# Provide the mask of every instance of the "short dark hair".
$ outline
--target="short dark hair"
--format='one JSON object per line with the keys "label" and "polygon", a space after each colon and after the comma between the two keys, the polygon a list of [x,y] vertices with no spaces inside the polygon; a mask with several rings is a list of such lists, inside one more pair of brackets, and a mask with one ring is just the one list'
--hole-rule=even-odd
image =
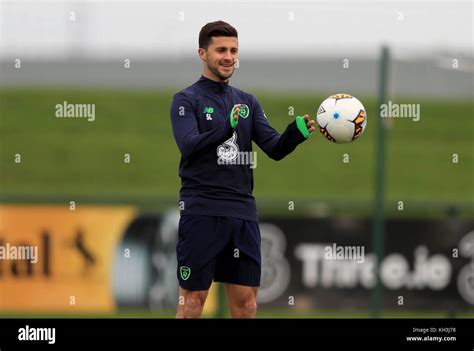
{"label": "short dark hair", "polygon": [[199,48],[207,49],[211,41],[212,37],[234,37],[238,38],[238,34],[235,28],[229,24],[223,21],[217,21],[208,23],[204,26],[202,28],[199,34]]}

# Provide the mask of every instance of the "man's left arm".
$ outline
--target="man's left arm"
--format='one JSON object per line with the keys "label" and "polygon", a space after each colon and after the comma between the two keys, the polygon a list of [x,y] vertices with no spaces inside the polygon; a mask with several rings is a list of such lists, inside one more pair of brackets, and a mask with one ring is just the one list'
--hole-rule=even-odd
{"label": "man's left arm", "polygon": [[294,151],[297,146],[308,138],[310,138],[314,130],[314,125],[315,121],[310,119],[308,115],[296,117],[287,127],[285,131],[281,134],[273,128],[264,113],[257,99],[253,97],[253,107],[254,111],[253,118],[253,125],[252,140],[271,158],[278,161],[282,159],[287,155]]}

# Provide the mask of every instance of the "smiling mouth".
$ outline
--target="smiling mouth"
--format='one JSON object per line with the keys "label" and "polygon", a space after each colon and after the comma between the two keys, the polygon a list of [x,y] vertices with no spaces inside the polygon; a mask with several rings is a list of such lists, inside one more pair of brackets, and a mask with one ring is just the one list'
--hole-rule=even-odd
{"label": "smiling mouth", "polygon": [[232,68],[233,66],[233,64],[221,64],[221,66],[223,66],[225,68]]}

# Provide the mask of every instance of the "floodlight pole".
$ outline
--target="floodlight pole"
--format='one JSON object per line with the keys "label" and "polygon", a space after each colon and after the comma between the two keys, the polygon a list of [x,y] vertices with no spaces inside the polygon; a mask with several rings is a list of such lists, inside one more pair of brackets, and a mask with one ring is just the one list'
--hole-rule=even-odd
{"label": "floodlight pole", "polygon": [[384,249],[384,203],[385,181],[385,156],[386,134],[386,124],[380,113],[382,104],[386,104],[388,79],[389,57],[389,49],[385,45],[382,49],[379,71],[379,90],[378,103],[376,116],[376,163],[375,186],[374,211],[373,226],[373,248],[375,256],[374,271],[375,284],[372,291],[370,313],[372,318],[380,318],[383,305],[382,300],[382,289],[380,275],[380,264],[383,257]]}

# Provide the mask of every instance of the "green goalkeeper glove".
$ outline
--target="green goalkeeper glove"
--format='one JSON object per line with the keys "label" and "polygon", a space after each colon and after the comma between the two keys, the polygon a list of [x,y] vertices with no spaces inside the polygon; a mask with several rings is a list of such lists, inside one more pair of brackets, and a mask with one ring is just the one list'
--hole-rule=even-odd
{"label": "green goalkeeper glove", "polygon": [[314,127],[315,121],[310,119],[308,114],[307,114],[303,116],[297,116],[296,119],[296,123],[297,127],[304,137],[307,139],[311,137],[313,130],[314,132]]}

